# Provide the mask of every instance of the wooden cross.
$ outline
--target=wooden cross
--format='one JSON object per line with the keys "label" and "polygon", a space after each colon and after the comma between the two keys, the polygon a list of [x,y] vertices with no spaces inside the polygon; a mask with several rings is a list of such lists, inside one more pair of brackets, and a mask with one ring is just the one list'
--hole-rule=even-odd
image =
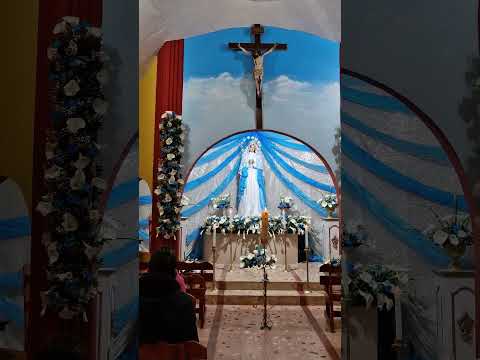
{"label": "wooden cross", "polygon": [[251,27],[251,33],[254,37],[255,41],[254,43],[228,43],[229,48],[235,51],[242,51],[252,56],[254,63],[254,78],[256,85],[256,110],[255,114],[256,120],[256,129],[263,129],[262,99],[263,67],[263,57],[272,51],[281,50],[287,50],[287,44],[283,44],[261,43],[261,36],[264,32],[264,28],[260,24],[256,24]]}

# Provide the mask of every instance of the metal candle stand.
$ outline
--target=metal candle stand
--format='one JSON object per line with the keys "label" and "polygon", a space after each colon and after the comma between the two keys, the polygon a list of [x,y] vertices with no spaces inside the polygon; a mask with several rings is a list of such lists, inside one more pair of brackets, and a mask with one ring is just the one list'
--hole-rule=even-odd
{"label": "metal candle stand", "polygon": [[212,250],[213,264],[213,279],[214,291],[218,290],[217,289],[216,280],[216,246],[212,246]]}
{"label": "metal candle stand", "polygon": [[307,281],[306,290],[303,292],[308,293],[312,292],[310,290],[309,272],[309,257],[310,249],[311,248],[307,247],[303,250],[305,251],[306,259],[306,265]]}
{"label": "metal candle stand", "polygon": [[264,306],[263,313],[263,320],[262,325],[260,329],[262,330],[266,329],[271,330],[272,328],[272,324],[270,320],[268,319],[267,298],[267,285],[269,281],[268,276],[266,269],[266,267],[264,264],[263,269],[263,285],[264,291],[263,298],[264,296],[263,308]]}

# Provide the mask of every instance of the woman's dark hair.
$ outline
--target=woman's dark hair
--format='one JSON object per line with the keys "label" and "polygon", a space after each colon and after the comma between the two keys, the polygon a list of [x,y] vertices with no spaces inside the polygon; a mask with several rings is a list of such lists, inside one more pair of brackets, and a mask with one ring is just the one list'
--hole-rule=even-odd
{"label": "woman's dark hair", "polygon": [[168,251],[161,250],[154,253],[151,257],[149,265],[149,269],[151,273],[165,273],[170,275],[174,277],[176,276],[176,257]]}

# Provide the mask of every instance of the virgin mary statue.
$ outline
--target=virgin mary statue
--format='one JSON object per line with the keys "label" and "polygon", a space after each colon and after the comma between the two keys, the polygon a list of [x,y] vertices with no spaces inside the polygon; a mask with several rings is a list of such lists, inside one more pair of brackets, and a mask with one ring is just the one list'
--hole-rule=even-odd
{"label": "virgin mary statue", "polygon": [[263,163],[260,152],[260,143],[255,137],[243,151],[241,163],[239,171],[239,178],[237,200],[237,207],[239,216],[247,217],[260,216],[261,212],[266,208],[265,185],[265,180],[263,170]]}

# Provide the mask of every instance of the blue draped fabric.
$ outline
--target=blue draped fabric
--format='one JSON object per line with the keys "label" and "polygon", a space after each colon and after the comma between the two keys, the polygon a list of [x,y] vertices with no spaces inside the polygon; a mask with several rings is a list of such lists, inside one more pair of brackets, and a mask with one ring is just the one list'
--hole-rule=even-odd
{"label": "blue draped fabric", "polygon": [[140,227],[148,227],[149,225],[149,220],[147,219],[143,219],[139,220],[139,223]]}
{"label": "blue draped fabric", "polygon": [[[279,138],[271,138],[267,135],[266,137],[272,142],[290,149],[305,152],[312,152],[312,151],[309,147],[305,145],[300,143],[296,143],[286,140]],[[260,133],[256,135],[264,135]]]}
{"label": "blue draped fabric", "polygon": [[363,149],[359,147],[345,135],[343,134],[341,139],[342,153],[351,159],[353,162],[371,172],[372,174],[398,188],[413,194],[427,200],[447,207],[456,208],[466,211],[468,210],[463,196],[458,196],[453,194],[424,184],[400,173],[394,169],[384,164],[373,157]]}
{"label": "blue draped fabric", "polygon": [[307,162],[297,158],[283,150],[279,148],[275,145],[275,144],[271,143],[269,145],[273,151],[274,151],[302,166],[310,169],[324,174],[328,174],[328,171],[325,166],[315,164]]}
{"label": "blue draped fabric", "polygon": [[234,141],[223,146],[214,151],[208,153],[204,155],[197,161],[196,166],[200,166],[210,162],[225,154],[227,152],[240,145],[241,141],[240,137]]}
{"label": "blue draped fabric", "polygon": [[25,217],[20,217],[0,220],[0,240],[5,240],[26,237],[30,235],[30,220],[28,216],[23,216]]}
{"label": "blue draped fabric", "polygon": [[0,294],[4,294],[8,293],[13,292],[23,291],[23,273],[21,272],[16,272],[14,273],[0,273]]}
{"label": "blue draped fabric", "polygon": [[213,191],[206,197],[196,204],[185,210],[181,214],[182,217],[189,217],[193,215],[208,205],[212,198],[217,197],[223,193],[228,186],[235,178],[238,172],[241,163],[241,159],[238,159],[237,162],[231,172],[225,178],[217,188]]}
{"label": "blue draped fabric", "polygon": [[264,156],[267,153],[274,158],[277,163],[288,173],[300,180],[318,189],[332,193],[336,193],[335,187],[327,184],[320,183],[304,175],[291,166],[287,163],[280,157],[272,151],[266,140],[265,142],[262,136],[261,138]]}
{"label": "blue draped fabric", "polygon": [[254,135],[255,133],[254,131],[250,131],[248,132],[241,133],[239,134],[233,135],[225,139],[224,139],[212,147],[211,149],[215,149],[224,145],[229,144],[234,141],[241,141],[246,137]]}
{"label": "blue draped fabric", "polygon": [[193,260],[198,259],[202,259],[203,257],[203,245],[202,236],[200,233],[200,228],[197,228],[187,235],[186,240],[186,245],[189,246],[193,243],[193,247],[190,252],[186,254],[188,259]]}
{"label": "blue draped fabric", "polygon": [[112,331],[114,336],[118,336],[122,331],[125,327],[125,326],[134,321],[138,318],[139,298],[135,297],[131,302],[124,305],[112,314]]}
{"label": "blue draped fabric", "polygon": [[152,204],[152,196],[150,195],[139,196],[139,206],[148,205]]}
{"label": "blue draped fabric", "polygon": [[220,172],[234,160],[240,153],[240,148],[235,151],[225,159],[217,166],[206,174],[203,175],[195,179],[188,181],[185,186],[183,191],[187,192],[191,191],[195,189],[206,182],[210,180]]}
{"label": "blue draped fabric", "polygon": [[382,111],[391,112],[398,112],[407,114],[411,114],[410,109],[402,103],[393,97],[381,95],[359,90],[345,86],[341,86],[341,99],[366,107],[377,109]]}
{"label": "blue draped fabric", "polygon": [[267,207],[266,195],[265,184],[265,179],[263,170],[257,170],[257,180],[259,188],[259,193],[260,209],[266,209]]}
{"label": "blue draped fabric", "polygon": [[327,214],[326,210],[321,207],[318,203],[310,198],[304,193],[294,184],[287,179],[279,170],[276,166],[274,161],[267,152],[264,152],[264,156],[271,169],[274,173],[285,186],[292,191],[293,194],[316,212],[321,216],[325,217]]}
{"label": "blue draped fabric", "polygon": [[342,111],[341,115],[342,119],[342,123],[346,124],[351,127],[367,136],[388,146],[396,151],[416,157],[420,159],[430,161],[445,166],[451,166],[451,164],[443,149],[439,147],[414,143],[396,138],[369,127],[361,121],[350,115]]}
{"label": "blue draped fabric", "polygon": [[237,193],[236,206],[237,204],[237,211],[241,200],[242,199],[246,189],[247,180],[248,176],[248,168],[245,167],[241,169],[239,179]]}
{"label": "blue draped fabric", "polygon": [[342,189],[350,194],[355,201],[368,210],[376,220],[380,222],[385,228],[389,232],[428,261],[431,265],[438,266],[445,266],[449,264],[449,258],[437,247],[418,230],[413,227],[402,219],[390,209],[383,204],[365,188],[358,183],[343,170],[341,176]]}
{"label": "blue draped fabric", "polygon": [[149,241],[149,233],[148,231],[144,229],[140,229],[138,232],[139,240],[145,241]]}
{"label": "blue draped fabric", "polygon": [[8,299],[0,297],[0,317],[13,322],[17,327],[22,328],[24,327],[24,311],[22,307],[13,302]]}
{"label": "blue draped fabric", "polygon": [[113,250],[105,254],[102,258],[102,266],[109,268],[115,268],[120,267],[138,258],[139,245],[137,241],[128,241],[125,245],[119,248]]}

